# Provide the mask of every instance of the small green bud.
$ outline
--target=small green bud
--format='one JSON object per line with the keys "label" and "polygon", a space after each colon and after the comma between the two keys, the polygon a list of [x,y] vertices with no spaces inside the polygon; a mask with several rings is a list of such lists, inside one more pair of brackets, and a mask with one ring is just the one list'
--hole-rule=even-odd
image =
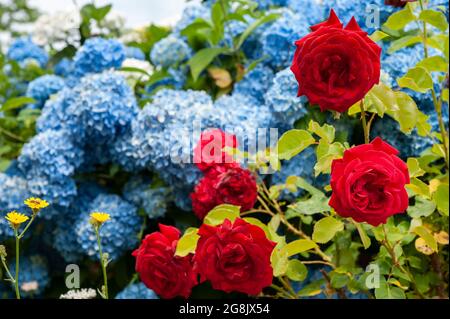
{"label": "small green bud", "polygon": [[7,254],[6,249],[4,245],[0,245],[0,257],[2,258],[6,258],[7,256]]}

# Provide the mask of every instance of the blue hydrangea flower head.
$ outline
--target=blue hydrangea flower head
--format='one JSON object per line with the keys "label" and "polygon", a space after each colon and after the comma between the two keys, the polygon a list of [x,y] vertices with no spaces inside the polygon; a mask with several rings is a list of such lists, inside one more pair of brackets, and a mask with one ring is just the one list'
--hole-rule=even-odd
{"label": "blue hydrangea flower head", "polygon": [[270,87],[265,95],[265,100],[273,115],[275,126],[280,127],[292,128],[294,122],[303,116],[307,113],[306,105],[307,103],[306,97],[297,97],[298,85],[294,75],[291,70],[288,68],[277,73]]}
{"label": "blue hydrangea flower head", "polygon": [[64,87],[65,83],[61,77],[53,75],[44,75],[32,81],[29,85],[27,90],[26,95],[36,100],[35,107],[41,108],[48,99],[59,91]]}
{"label": "blue hydrangea flower head", "polygon": [[184,9],[181,17],[175,25],[173,30],[174,34],[178,34],[197,19],[200,18],[207,20],[209,20],[210,16],[210,8],[200,3],[193,2],[191,3],[187,3]]}
{"label": "blue hydrangea flower head", "polygon": [[95,235],[93,227],[90,223],[90,213],[96,211],[108,213],[111,219],[102,225],[100,231],[102,247],[103,251],[109,254],[109,259],[116,260],[126,252],[135,248],[138,243],[138,234],[140,231],[143,219],[137,212],[137,208],[117,195],[100,194],[92,201],[88,212],[83,212],[76,223],[75,228],[78,243],[81,247],[84,254],[92,259],[98,259],[98,249]]}
{"label": "blue hydrangea flower head", "polygon": [[295,41],[301,38],[309,33],[309,23],[301,16],[288,9],[279,11],[283,14],[263,32],[261,40],[263,47],[263,56],[269,56],[268,64],[276,70],[286,69],[291,64],[296,48]]}
{"label": "blue hydrangea flower head", "polygon": [[83,155],[83,151],[74,145],[71,140],[66,131],[59,131],[49,130],[37,135],[24,145],[21,154],[18,159],[18,165],[27,177],[28,181],[36,177],[44,176],[54,180],[64,177],[71,176],[82,163]]}
{"label": "blue hydrangea flower head", "polygon": [[106,194],[106,190],[97,184],[90,182],[83,182],[77,186],[77,195],[70,207],[63,217],[56,220],[56,224],[53,230],[53,236],[54,240],[52,246],[56,249],[66,262],[71,263],[77,262],[83,258],[84,254],[82,247],[78,242],[75,226],[81,216],[85,215],[90,213],[90,206],[93,200],[100,194]]}
{"label": "blue hydrangea flower head", "polygon": [[419,157],[423,151],[432,146],[433,142],[430,138],[419,136],[415,130],[411,134],[407,135],[400,131],[399,124],[394,120],[386,116],[382,119],[379,119],[374,125],[371,134],[374,139],[377,135],[399,150],[401,158],[406,159],[410,157]]}
{"label": "blue hydrangea flower head", "polygon": [[192,51],[188,45],[184,40],[173,35],[169,35],[168,37],[164,38],[158,42],[154,45],[150,54],[150,58],[153,64],[160,67],[167,68],[172,66],[176,66],[182,62],[186,61],[192,55]]}
{"label": "blue hydrangea flower head", "polygon": [[288,0],[288,6],[297,14],[301,16],[306,19],[309,25],[314,25],[324,21],[327,17],[328,12],[325,11],[325,8],[319,0]]}
{"label": "blue hydrangea flower head", "polygon": [[24,204],[24,200],[32,196],[28,189],[28,185],[27,181],[19,171],[13,170],[4,173],[0,173],[0,242],[5,239],[14,236],[13,231],[9,224],[4,217],[9,212],[15,210],[25,212],[26,208]]}
{"label": "blue hydrangea flower head", "polygon": [[113,142],[115,138],[125,132],[138,111],[137,103],[132,90],[123,76],[114,72],[105,72],[100,74],[95,74],[84,77],[78,85],[71,89],[63,90],[54,101],[49,101],[44,108],[37,124],[38,131],[44,131],[49,129],[62,130],[67,130],[73,139],[80,145],[93,145],[100,146]]}
{"label": "blue hydrangea flower head", "polygon": [[47,64],[49,59],[48,55],[45,50],[38,46],[28,37],[20,37],[13,42],[6,53],[8,58],[17,62],[22,65],[25,65],[30,62],[35,61],[43,69]]}
{"label": "blue hydrangea flower head", "polygon": [[284,7],[288,4],[288,0],[258,0],[254,1],[258,4],[258,8],[261,9],[267,9],[273,6],[278,7]]}
{"label": "blue hydrangea flower head", "polygon": [[154,218],[163,217],[166,212],[170,193],[170,189],[166,187],[152,186],[152,181],[140,175],[132,177],[125,185],[123,189],[123,197],[131,203],[132,203],[139,208],[142,208],[149,217],[150,218]]}
{"label": "blue hydrangea flower head", "polygon": [[137,284],[133,284],[129,285],[121,291],[116,295],[115,299],[158,299],[158,297],[154,292],[154,291],[148,288],[142,283],[135,283]]}
{"label": "blue hydrangea flower head", "polygon": [[131,46],[126,46],[125,49],[126,58],[133,59],[141,60],[143,61],[146,59],[145,54],[140,48]]}
{"label": "blue hydrangea flower head", "polygon": [[80,77],[90,73],[100,73],[106,70],[116,68],[120,68],[126,57],[125,48],[120,42],[114,39],[90,38],[84,44],[77,52],[74,58],[74,63],[75,73]]}
{"label": "blue hydrangea flower head", "polygon": [[235,84],[234,91],[235,94],[241,94],[246,96],[250,96],[256,99],[259,103],[264,103],[264,95],[269,88],[271,83],[274,76],[273,72],[270,68],[265,66],[262,64],[258,64],[255,68],[245,75],[243,79],[239,82]]}
{"label": "blue hydrangea flower head", "polygon": [[[44,292],[50,283],[50,277],[47,260],[43,256],[39,255],[33,255],[29,257],[27,256],[22,256],[20,260],[20,269],[18,282],[19,282],[20,295],[26,298],[40,297]],[[15,261],[12,261],[9,266],[12,276],[16,275],[15,274]]]}
{"label": "blue hydrangea flower head", "polygon": [[74,63],[71,59],[67,58],[63,58],[55,65],[54,70],[55,75],[56,75],[66,78],[64,77],[68,77],[74,73]]}

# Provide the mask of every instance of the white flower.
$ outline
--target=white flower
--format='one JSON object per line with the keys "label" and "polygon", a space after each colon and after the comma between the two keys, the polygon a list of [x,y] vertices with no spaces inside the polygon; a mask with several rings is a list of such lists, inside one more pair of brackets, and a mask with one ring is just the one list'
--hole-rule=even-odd
{"label": "white flower", "polygon": [[149,80],[149,75],[150,77],[153,72],[153,68],[151,64],[147,61],[145,61],[134,59],[127,59],[122,63],[122,68],[130,68],[139,69],[145,71],[148,75],[144,74],[140,72],[126,71],[119,71],[119,73],[128,79],[138,80],[145,81]]}
{"label": "white flower", "polygon": [[90,288],[88,289],[82,288],[84,289],[76,290],[69,290],[67,293],[60,296],[60,299],[92,299],[96,298],[97,294],[95,290]]}
{"label": "white flower", "polygon": [[75,10],[69,11],[60,11],[53,14],[48,14],[40,16],[34,25],[32,35],[33,41],[37,44],[42,46],[51,45],[57,48],[63,48],[66,44],[78,45],[80,40],[79,29],[81,22],[81,18],[79,12]]}

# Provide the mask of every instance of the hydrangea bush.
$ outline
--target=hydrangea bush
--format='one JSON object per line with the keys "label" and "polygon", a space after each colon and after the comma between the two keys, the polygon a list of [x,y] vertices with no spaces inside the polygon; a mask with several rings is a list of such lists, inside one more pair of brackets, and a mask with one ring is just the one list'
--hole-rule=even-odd
{"label": "hydrangea bush", "polygon": [[[38,16],[31,34],[11,34],[11,41],[0,49],[0,298],[124,299],[195,298],[236,296],[296,299],[385,299],[448,298],[448,201],[449,197],[448,74],[448,0],[391,1],[309,0],[211,0],[187,4],[179,20],[171,27],[151,25],[129,31],[110,6],[85,5],[80,11]],[[80,287],[68,287],[64,281],[66,266],[74,263],[81,268]]]}

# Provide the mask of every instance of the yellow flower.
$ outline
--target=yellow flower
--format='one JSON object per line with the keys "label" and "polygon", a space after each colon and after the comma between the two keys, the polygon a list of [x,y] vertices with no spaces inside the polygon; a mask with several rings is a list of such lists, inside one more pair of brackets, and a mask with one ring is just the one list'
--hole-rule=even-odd
{"label": "yellow flower", "polygon": [[36,212],[48,206],[49,204],[48,202],[42,199],[38,198],[30,197],[32,198],[29,198],[24,201],[25,205],[26,205],[34,211],[36,211]]}
{"label": "yellow flower", "polygon": [[99,226],[110,219],[110,215],[106,213],[98,212],[94,212],[90,214],[91,218],[91,223],[92,223]]}
{"label": "yellow flower", "polygon": [[9,221],[12,227],[17,229],[21,224],[25,222],[30,218],[25,215],[20,213],[17,212],[17,211],[13,211],[9,213],[8,213],[5,219]]}

